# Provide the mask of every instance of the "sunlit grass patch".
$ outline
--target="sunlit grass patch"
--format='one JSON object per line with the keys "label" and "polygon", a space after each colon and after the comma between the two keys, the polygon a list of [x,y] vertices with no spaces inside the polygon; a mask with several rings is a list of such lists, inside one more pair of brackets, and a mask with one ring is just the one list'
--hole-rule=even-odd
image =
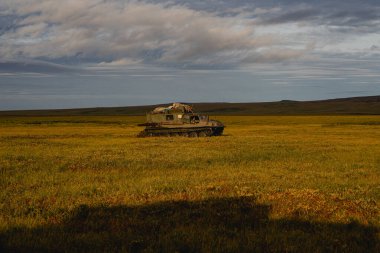
{"label": "sunlit grass patch", "polygon": [[[145,121],[143,117],[91,117],[3,117],[0,121],[0,225],[3,248],[25,251],[36,249],[54,251],[57,245],[66,245],[68,251],[93,244],[95,251],[132,250],[154,251],[155,246],[167,251],[225,249],[233,251],[302,251],[302,240],[311,240],[306,249],[319,246],[319,251],[374,251],[380,245],[376,234],[380,225],[379,207],[380,191],[380,134],[380,116],[321,116],[273,117],[225,116],[215,117],[227,125],[224,136],[205,138],[164,137],[154,138],[135,138],[140,129],[136,124]],[[154,237],[150,223],[165,227],[163,214],[173,218],[173,223]],[[221,217],[201,226],[202,222],[214,215],[211,207],[218,209],[231,208],[230,212],[221,212]],[[254,214],[255,206],[263,206],[267,212],[263,220]],[[147,235],[130,236],[135,229],[147,229]],[[73,231],[82,222],[89,231]],[[259,221],[257,226],[245,225],[254,219]],[[88,210],[88,214],[80,221],[82,210]],[[240,198],[250,198],[248,207]],[[194,206],[194,212],[185,210],[187,206]],[[124,235],[134,239],[123,242]],[[317,230],[321,237],[314,237]],[[286,236],[283,231],[292,231]],[[318,245],[325,240],[326,245]],[[204,218],[196,220],[197,215]],[[73,239],[67,240],[74,233]]]}

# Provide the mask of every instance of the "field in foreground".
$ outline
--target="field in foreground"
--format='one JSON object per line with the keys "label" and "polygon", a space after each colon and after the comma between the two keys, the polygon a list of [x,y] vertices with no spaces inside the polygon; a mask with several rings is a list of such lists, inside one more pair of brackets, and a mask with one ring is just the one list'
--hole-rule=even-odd
{"label": "field in foreground", "polygon": [[380,188],[380,116],[287,116],[283,117],[257,116],[234,116],[214,117],[227,125],[224,136],[207,138],[135,138],[140,129],[136,124],[144,121],[144,117],[76,117],[0,117],[0,251],[17,252],[74,252],[78,251],[177,252],[380,252],[380,217],[379,210]]}

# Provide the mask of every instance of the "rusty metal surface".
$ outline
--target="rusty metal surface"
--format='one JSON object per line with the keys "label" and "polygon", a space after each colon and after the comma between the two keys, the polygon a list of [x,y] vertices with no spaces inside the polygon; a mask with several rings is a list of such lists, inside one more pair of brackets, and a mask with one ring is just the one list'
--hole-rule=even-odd
{"label": "rusty metal surface", "polygon": [[139,137],[154,136],[175,136],[180,135],[184,136],[188,135],[192,137],[201,136],[200,137],[222,135],[225,125],[217,120],[210,120],[207,115],[201,115],[193,112],[193,110],[190,106],[178,103],[174,103],[172,106],[166,107],[159,107],[148,113],[146,123],[140,124],[138,125],[147,127],[143,131],[139,133]]}

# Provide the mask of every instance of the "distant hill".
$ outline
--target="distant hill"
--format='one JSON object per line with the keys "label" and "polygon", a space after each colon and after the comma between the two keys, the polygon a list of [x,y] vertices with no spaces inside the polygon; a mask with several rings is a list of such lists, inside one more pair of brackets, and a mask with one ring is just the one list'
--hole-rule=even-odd
{"label": "distant hill", "polygon": [[[380,96],[368,96],[366,97],[358,97],[311,101],[296,101],[286,100],[275,102],[247,103],[193,103],[191,104],[197,112],[213,115],[380,115]],[[158,105],[135,106],[121,107],[105,107],[93,108],[71,109],[37,110],[1,111],[0,116],[75,116],[108,115],[145,115],[145,113],[150,111],[154,108],[160,106],[166,106],[169,104],[162,104]]]}

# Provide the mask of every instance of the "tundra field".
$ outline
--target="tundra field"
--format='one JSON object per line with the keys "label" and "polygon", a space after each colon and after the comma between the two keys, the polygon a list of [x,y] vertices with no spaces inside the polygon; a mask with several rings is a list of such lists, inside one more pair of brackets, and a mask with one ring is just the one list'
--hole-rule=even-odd
{"label": "tundra field", "polygon": [[76,252],[80,251],[103,252],[123,251],[128,252],[380,252],[380,116],[213,116],[227,125],[222,137],[194,138],[176,137],[136,138],[137,133],[143,129],[135,125],[144,122],[144,117],[121,116],[19,117],[2,116],[0,122],[0,252]]}

